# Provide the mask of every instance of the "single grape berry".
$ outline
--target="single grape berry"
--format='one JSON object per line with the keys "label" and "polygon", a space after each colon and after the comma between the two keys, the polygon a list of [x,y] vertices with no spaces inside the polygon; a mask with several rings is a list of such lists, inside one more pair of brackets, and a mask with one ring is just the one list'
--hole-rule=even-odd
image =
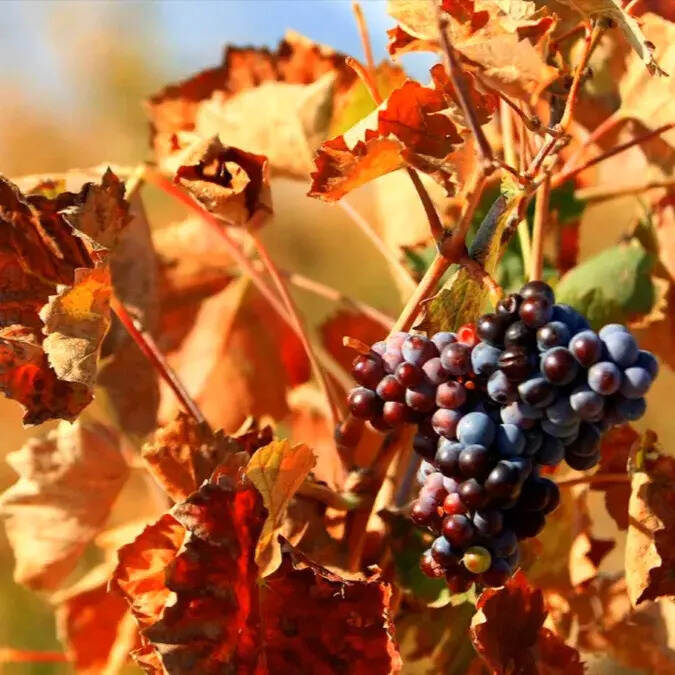
{"label": "single grape berry", "polygon": [[386,401],[383,406],[381,418],[385,424],[390,427],[397,427],[407,422],[409,417],[409,411],[406,405],[399,401]]}
{"label": "single grape berry", "polygon": [[456,565],[460,562],[456,551],[452,546],[449,540],[445,536],[440,536],[431,544],[431,555],[436,562],[445,567]]}
{"label": "single grape berry", "polygon": [[604,397],[591,389],[586,385],[581,385],[573,390],[569,397],[570,406],[581,419],[588,420],[594,419],[603,412],[604,406]]}
{"label": "single grape berry", "polygon": [[487,414],[480,412],[471,412],[461,418],[457,426],[457,438],[466,445],[478,444],[487,447],[491,445],[495,436],[495,425]]}
{"label": "single grape berry", "polygon": [[435,406],[435,388],[429,383],[424,382],[414,388],[410,388],[405,391],[405,402],[412,410],[424,413],[431,412]]}
{"label": "single grape berry", "polygon": [[620,370],[614,363],[607,361],[601,361],[589,367],[587,378],[588,384],[592,390],[605,396],[615,393],[621,385],[622,381],[622,375]]}
{"label": "single grape berry", "polygon": [[556,394],[554,387],[547,380],[542,377],[534,377],[521,383],[518,388],[519,395],[522,401],[534,407],[540,408],[544,408],[551,404],[555,398]]}
{"label": "single grape berry", "polygon": [[458,464],[459,454],[464,446],[460,443],[443,438],[441,438],[438,444],[438,448],[435,457],[435,462],[440,472],[445,476],[453,477],[459,474],[459,468]]}
{"label": "single grape berry", "polygon": [[445,576],[445,571],[443,567],[434,560],[430,549],[423,553],[420,562],[420,568],[424,575],[431,578],[439,578]]}
{"label": "single grape berry", "polygon": [[499,316],[503,316],[507,318],[509,322],[515,321],[518,317],[518,312],[522,297],[516,293],[512,293],[505,297],[497,303],[496,312]]}
{"label": "single grape berry", "polygon": [[438,386],[449,378],[449,374],[443,367],[439,357],[433,357],[424,363],[422,369],[428,381],[432,383],[434,386]]}
{"label": "single grape berry", "polygon": [[576,453],[571,449],[567,447],[565,454],[565,461],[573,470],[584,471],[593,467],[598,463],[600,456],[599,450],[589,455],[580,455]]}
{"label": "single grape berry", "polygon": [[518,540],[512,529],[502,529],[501,533],[499,534],[493,539],[491,548],[494,554],[499,557],[506,557],[512,555],[517,551],[518,545]]}
{"label": "single grape berry", "polygon": [[634,399],[628,399],[620,395],[615,402],[615,408],[623,419],[627,421],[635,421],[641,418],[646,411],[646,402],[644,398]]}
{"label": "single grape berry", "polygon": [[545,525],[545,515],[540,511],[523,512],[514,510],[509,513],[508,524],[513,529],[518,539],[524,539],[534,537],[541,532]]}
{"label": "single grape berry", "polygon": [[358,384],[371,389],[375,389],[380,380],[384,377],[385,374],[381,358],[375,354],[371,355],[361,355],[357,356],[352,365],[352,374]]}
{"label": "single grape berry", "polygon": [[485,586],[492,588],[497,588],[503,586],[511,575],[512,569],[508,561],[502,558],[494,558],[489,569],[480,575],[480,582]]}
{"label": "single grape berry", "polygon": [[471,543],[475,535],[475,529],[470,519],[466,515],[455,514],[447,516],[443,519],[442,532],[444,537],[454,546],[459,549],[463,549]]}
{"label": "single grape berry", "polygon": [[622,368],[626,368],[634,364],[639,355],[639,349],[632,335],[627,332],[617,331],[603,337],[602,338],[607,354],[612,361]]}
{"label": "single grape berry", "polygon": [[563,322],[557,321],[551,321],[538,329],[536,334],[538,347],[540,351],[545,351],[554,347],[561,346],[567,346],[570,339],[570,330]]}
{"label": "single grape berry", "polygon": [[424,375],[422,369],[408,362],[403,362],[396,368],[395,375],[396,379],[406,388],[413,388],[422,382]]}
{"label": "single grape berry", "polygon": [[549,490],[547,484],[551,482],[544,478],[537,477],[533,478],[532,477],[524,482],[518,501],[518,509],[525,511],[541,511],[547,506],[549,499]]}
{"label": "single grape berry", "polygon": [[405,361],[417,366],[421,366],[431,358],[439,354],[434,344],[428,338],[418,335],[409,335],[403,342],[401,346],[401,353]]}
{"label": "single grape berry", "polygon": [[572,333],[582,330],[588,327],[583,316],[569,305],[562,303],[556,303],[553,308],[553,313],[552,320],[559,321],[566,324]]}
{"label": "single grape berry", "polygon": [[603,340],[608,336],[613,333],[628,333],[628,329],[624,325],[616,323],[612,323],[606,325],[601,328],[598,334],[601,340]]}
{"label": "single grape berry", "polygon": [[464,515],[468,513],[468,508],[461,500],[460,495],[456,492],[448,494],[444,500],[443,507],[444,512],[449,515],[460,514]]}
{"label": "single grape berry", "polygon": [[633,366],[626,369],[623,374],[623,380],[620,389],[620,393],[628,399],[638,399],[645,395],[649,389],[652,383],[652,377],[648,370],[637,366]]}
{"label": "single grape berry", "polygon": [[544,282],[539,280],[534,280],[525,284],[520,291],[520,295],[523,299],[534,298],[544,298],[552,305],[555,301],[555,297],[552,288]]}
{"label": "single grape berry", "polygon": [[449,344],[457,341],[457,337],[455,333],[449,332],[438,332],[431,337],[431,340],[436,347],[439,354],[440,354],[445,346]]}
{"label": "single grape berry", "polygon": [[350,410],[354,416],[363,419],[369,419],[378,415],[380,411],[381,401],[375,392],[364,387],[357,387],[351,391],[348,398],[348,402]]}
{"label": "single grape berry", "polygon": [[[503,370],[497,370],[490,375],[486,386],[487,392],[492,400],[502,405],[509,403],[516,400],[518,395],[516,385],[506,375]],[[438,393],[437,400],[438,402]]]}
{"label": "single grape berry", "polygon": [[464,447],[459,454],[458,461],[459,470],[464,477],[469,478],[474,478],[481,480],[485,478],[494,466],[497,458],[492,450],[484,446],[475,444]]}
{"label": "single grape berry", "polygon": [[568,347],[572,354],[582,367],[588,368],[599,360],[602,356],[603,347],[602,342],[597,334],[589,329],[576,334],[570,341]]}
{"label": "single grape berry", "polygon": [[479,546],[473,546],[466,550],[462,559],[462,561],[467,570],[477,575],[486,572],[490,567],[492,563],[492,557],[490,553],[486,548]]}
{"label": "single grape berry", "polygon": [[441,363],[444,369],[453,377],[460,377],[465,375],[469,372],[471,365],[471,348],[460,342],[449,344],[444,348],[441,357]]}
{"label": "single grape berry", "polygon": [[454,380],[449,380],[440,384],[436,390],[436,405],[443,408],[456,409],[461,407],[466,402],[467,396],[465,387],[460,383]]}
{"label": "single grape berry", "polygon": [[489,498],[498,500],[510,498],[518,485],[520,476],[518,469],[504,461],[500,461],[491,471],[484,483],[484,488]]}
{"label": "single grape berry", "polygon": [[501,314],[485,314],[478,319],[476,326],[476,330],[479,338],[483,341],[498,348],[503,344],[505,330],[508,328],[508,318]]}
{"label": "single grape berry", "polygon": [[551,301],[544,296],[532,296],[524,299],[519,310],[519,315],[524,324],[531,328],[539,328],[551,320],[553,312],[553,306]]}
{"label": "single grape berry", "polygon": [[421,526],[426,526],[430,524],[434,517],[437,514],[435,505],[431,502],[426,502],[418,499],[412,506],[410,513],[411,519],[417,524]]}
{"label": "single grape berry", "polygon": [[458,493],[463,502],[471,509],[477,509],[484,505],[487,497],[484,487],[475,478],[471,478],[461,483],[458,487]]}
{"label": "single grape berry", "polygon": [[496,369],[499,358],[501,354],[501,350],[485,342],[481,342],[473,348],[471,355],[471,365],[474,372],[480,376],[488,376]]}
{"label": "single grape berry", "polygon": [[502,530],[503,524],[503,515],[501,511],[496,509],[488,509],[484,510],[479,510],[474,513],[472,520],[474,526],[478,534],[484,537],[492,537],[498,534]]}
{"label": "single grape berry", "polygon": [[536,454],[535,459],[538,464],[549,466],[555,466],[563,460],[565,453],[565,447],[560,439],[546,434],[543,439],[542,445]]}
{"label": "single grape berry", "polygon": [[577,375],[579,367],[577,362],[569,350],[564,347],[554,347],[543,354],[540,367],[541,372],[548,381],[559,386],[563,386],[572,382]]}
{"label": "single grape berry", "polygon": [[524,435],[518,426],[511,424],[502,424],[497,427],[495,445],[501,457],[512,457],[521,455],[525,448],[526,440]]}
{"label": "single grape berry", "polygon": [[572,408],[570,399],[571,398],[565,395],[560,395],[552,404],[545,409],[545,415],[547,419],[556,424],[563,425],[579,420],[579,416],[576,411]]}
{"label": "single grape berry", "polygon": [[533,362],[531,354],[525,347],[517,346],[508,346],[501,354],[497,362],[497,366],[506,376],[511,382],[521,382],[529,376],[533,368]]}
{"label": "single grape berry", "polygon": [[438,436],[430,436],[425,434],[417,433],[413,439],[413,449],[422,457],[429,460],[433,460],[437,450]]}
{"label": "single grape berry", "polygon": [[405,389],[403,386],[394,375],[387,375],[382,378],[377,386],[376,391],[378,396],[385,401],[394,401],[403,400],[405,393]]}
{"label": "single grape berry", "polygon": [[456,410],[443,408],[439,408],[434,413],[431,419],[432,426],[435,433],[447,439],[451,439],[455,438],[458,424],[462,418],[462,414]]}
{"label": "single grape berry", "polygon": [[648,371],[653,380],[657,376],[659,369],[659,364],[655,357],[651,352],[644,350],[640,350],[636,361],[634,365],[638,367],[643,368]]}
{"label": "single grape berry", "polygon": [[521,321],[516,321],[509,326],[506,331],[504,337],[504,344],[506,348],[515,347],[521,347],[527,349],[533,348],[536,344],[536,332]]}

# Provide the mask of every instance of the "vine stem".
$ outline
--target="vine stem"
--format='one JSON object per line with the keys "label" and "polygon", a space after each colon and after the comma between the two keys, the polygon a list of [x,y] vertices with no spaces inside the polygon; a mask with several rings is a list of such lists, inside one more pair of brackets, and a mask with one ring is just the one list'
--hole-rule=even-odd
{"label": "vine stem", "polygon": [[611,149],[574,167],[561,171],[552,178],[552,187],[556,188],[573,178],[583,171],[632,147],[643,143],[668,131],[675,128],[675,121],[661,126],[656,129],[635,138],[625,143]]}
{"label": "vine stem", "polygon": [[199,424],[206,424],[206,420],[202,412],[185,388],[183,384],[169,364],[149,333],[145,331],[138,321],[130,315],[123,303],[113,294],[110,301],[111,308],[122,324],[127,332],[137,345],[145,356],[155,368],[161,377],[165,380],[185,409],[194,419]]}
{"label": "vine stem", "polygon": [[542,277],[543,263],[543,254],[544,232],[549,208],[551,185],[550,174],[546,173],[544,181],[538,189],[536,197],[532,243],[532,248],[530,258],[531,263],[530,272],[530,280],[540,280]]}
{"label": "vine stem", "polygon": [[670,179],[649,181],[645,183],[622,186],[604,185],[594,186],[587,188],[583,188],[575,191],[575,198],[583,201],[594,202],[603,201],[620,197],[639,194],[651,189],[662,188],[671,188],[675,187],[675,178],[668,178]]}
{"label": "vine stem", "polygon": [[64,652],[56,651],[44,651],[19,649],[8,647],[0,647],[0,663],[8,664],[9,663],[47,663],[68,662],[67,656]]}
{"label": "vine stem", "polygon": [[353,0],[352,5],[352,9],[354,13],[363,49],[367,67],[373,80],[374,80],[376,73],[376,67],[374,62],[371,42],[368,27],[360,4],[357,0]]}
{"label": "vine stem", "polygon": [[595,474],[576,478],[565,479],[557,482],[558,487],[563,487],[567,488],[582,484],[600,484],[604,483],[611,484],[617,484],[630,482],[631,478],[627,473],[599,473]]}
{"label": "vine stem", "polygon": [[341,420],[342,416],[338,405],[331,391],[324,371],[318,361],[313,349],[309,338],[296,306],[289,292],[283,279],[265,245],[257,234],[251,234],[257,252],[271,277],[294,324],[297,334],[309,360],[320,388],[328,403],[333,427]]}

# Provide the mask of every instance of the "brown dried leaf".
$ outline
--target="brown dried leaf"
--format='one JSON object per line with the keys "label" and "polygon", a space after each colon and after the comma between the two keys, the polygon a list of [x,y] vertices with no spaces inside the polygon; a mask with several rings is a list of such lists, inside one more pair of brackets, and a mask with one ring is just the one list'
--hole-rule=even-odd
{"label": "brown dried leaf", "polygon": [[577,651],[567,645],[557,636],[543,626],[546,613],[541,592],[529,586],[523,573],[519,571],[501,588],[485,590],[481,595],[476,606],[478,611],[472,620],[471,637],[475,648],[495,674],[501,675],[512,672],[527,674],[583,674],[584,669]]}
{"label": "brown dried leaf", "polygon": [[672,535],[675,527],[675,458],[661,454],[655,434],[649,430],[643,439],[638,458],[639,466],[633,475],[629,508],[630,521],[626,546],[626,579],[631,603],[635,606],[646,600],[675,595],[675,548]]}
{"label": "brown dried leaf", "polygon": [[233,454],[242,451],[242,447],[233,439],[220,432],[213,434],[207,427],[197,424],[191,416],[181,412],[175,420],[158,429],[151,440],[143,446],[142,455],[155,478],[174,501],[182,501],[198,488],[211,474],[215,468]]}
{"label": "brown dried leaf", "polygon": [[312,450],[304,444],[292,446],[287,440],[279,440],[271,443],[255,452],[246,468],[245,474],[261,494],[267,513],[267,517],[257,543],[255,554],[255,561],[261,577],[266,577],[279,567],[282,557],[279,536],[287,533],[284,529],[284,523],[289,502],[316,463]]}
{"label": "brown dried leaf", "polygon": [[19,450],[8,455],[7,460],[20,477],[0,498],[0,515],[6,519],[7,534],[16,557],[15,580],[36,589],[52,589],[57,587],[72,570],[87,545],[104,525],[112,505],[128,475],[128,468],[119,450],[117,437],[99,424],[78,422],[74,424],[63,422],[44,438],[30,440]]}
{"label": "brown dried leaf", "polygon": [[208,140],[196,142],[181,159],[181,164],[176,173],[176,181],[186,188],[188,192],[210,212],[230,225],[249,225],[255,217],[255,223],[260,224],[265,217],[272,212],[271,197],[267,160],[264,156],[252,154],[231,146],[223,146],[217,136]]}
{"label": "brown dried leaf", "polygon": [[616,545],[616,541],[593,538],[586,530],[578,534],[572,542],[569,555],[569,571],[570,581],[573,586],[582,585],[597,577],[600,564],[602,560]]}

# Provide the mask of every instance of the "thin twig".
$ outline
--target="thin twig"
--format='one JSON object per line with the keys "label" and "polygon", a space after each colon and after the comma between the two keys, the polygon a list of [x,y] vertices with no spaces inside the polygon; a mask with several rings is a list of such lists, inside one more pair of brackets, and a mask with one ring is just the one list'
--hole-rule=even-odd
{"label": "thin twig", "polygon": [[670,130],[675,128],[675,121],[661,126],[652,131],[637,137],[625,143],[615,147],[591,159],[584,162],[580,165],[571,168],[566,171],[562,171],[552,177],[552,187],[555,188],[563,184],[585,170],[634,146],[639,145]]}
{"label": "thin twig", "polygon": [[377,105],[382,104],[382,99],[380,95],[375,81],[366,67],[353,57],[347,56],[345,60],[346,64],[355,71],[356,74],[362,82]]}
{"label": "thin twig", "polygon": [[604,483],[611,484],[630,482],[631,478],[629,474],[623,473],[598,473],[596,474],[588,475],[577,478],[564,479],[557,482],[558,487],[563,487],[567,488],[582,484],[600,484]]}
{"label": "thin twig", "polygon": [[563,114],[557,126],[561,132],[565,132],[571,123],[574,113],[574,109],[576,105],[580,88],[585,71],[592,53],[600,38],[604,30],[600,22],[596,22],[591,28],[586,30],[586,34],[581,59],[575,71],[574,77],[570,89]]}
{"label": "thin twig", "polygon": [[417,172],[409,167],[405,168],[417,192],[426,214],[432,235],[435,241],[439,241],[443,238],[445,231],[432,201]]}
{"label": "thin twig", "polygon": [[374,62],[371,43],[367,24],[360,4],[355,0],[353,0],[352,7],[356,20],[357,26],[363,49],[367,67],[371,74],[371,76],[374,80],[376,73],[376,67]]}
{"label": "thin twig", "polygon": [[296,332],[309,360],[317,382],[328,404],[331,415],[331,426],[334,427],[342,418],[339,406],[334,399],[327,380],[326,375],[317,358],[296,306],[275,264],[266,247],[259,236],[251,235],[259,256],[273,281],[296,328]]}
{"label": "thin twig", "polygon": [[[483,80],[479,75],[475,75],[476,79],[480,82],[481,88],[485,89],[486,91],[495,95],[500,99],[500,117],[504,117],[505,106],[511,109],[516,114],[527,129],[539,135],[544,135],[546,131],[542,124],[540,119],[536,116],[531,116],[527,114],[514,102],[502,92],[492,87]],[[508,163],[515,167],[515,155],[512,162],[510,161],[505,150],[505,158]]]}
{"label": "thin twig", "polygon": [[129,314],[124,305],[114,294],[110,302],[112,309],[130,336],[157,371],[161,377],[165,380],[185,409],[195,420],[199,424],[206,424],[206,419],[198,406],[187,391],[175,372],[168,363],[149,333],[145,331],[138,321]]}
{"label": "thin twig", "polygon": [[337,202],[338,206],[346,213],[359,228],[370,240],[381,254],[393,268],[403,283],[411,290],[415,288],[416,283],[408,271],[397,257],[390,247],[386,244],[368,222],[347,200],[343,198]]}
{"label": "thin twig", "polygon": [[47,663],[68,662],[68,657],[64,652],[58,651],[45,651],[21,649],[6,647],[0,647],[0,664],[19,663]]}
{"label": "thin twig", "polygon": [[546,173],[544,182],[537,191],[534,219],[531,254],[530,280],[540,280],[542,276],[543,262],[543,254],[544,232],[549,209],[550,193],[551,187],[550,174]]}
{"label": "thin twig", "polygon": [[471,103],[463,72],[447,34],[447,20],[438,9],[438,27],[442,45],[446,59],[446,65],[452,83],[456,93],[467,124],[475,139],[484,164],[490,166],[493,160],[492,149],[477,119],[475,110]]}
{"label": "thin twig", "polygon": [[675,188],[675,177],[663,180],[656,180],[643,183],[622,186],[606,185],[601,185],[580,189],[575,191],[575,198],[583,201],[592,202],[597,202],[627,196],[639,194],[651,189],[662,188]]}
{"label": "thin twig", "polygon": [[583,32],[587,25],[583,22],[579,22],[577,25],[560,35],[556,40],[551,43],[551,49],[557,49],[559,44],[564,41],[568,39],[577,33]]}

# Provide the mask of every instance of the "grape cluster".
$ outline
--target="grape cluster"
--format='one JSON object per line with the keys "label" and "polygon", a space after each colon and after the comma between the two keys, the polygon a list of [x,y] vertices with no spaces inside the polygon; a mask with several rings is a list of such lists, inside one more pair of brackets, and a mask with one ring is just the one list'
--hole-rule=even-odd
{"label": "grape cluster", "polygon": [[413,520],[437,536],[422,560],[422,571],[431,576],[445,576],[452,591],[463,591],[476,581],[487,586],[501,586],[518,565],[519,540],[535,536],[543,529],[546,515],[559,505],[557,484],[540,474],[540,467],[554,467],[564,459],[572,469],[587,470],[599,461],[599,438],[610,426],[641,417],[645,411],[644,397],[659,369],[653,354],[639,349],[633,337],[622,324],[608,324],[596,334],[582,315],[568,305],[556,304],[552,288],[536,280],[499,302],[495,312],[480,317],[475,325],[465,325],[457,333],[441,332],[430,338],[401,332],[373,345],[369,353],[356,357],[352,372],[359,385],[349,395],[350,412],[380,430],[388,430],[409,422],[418,425],[413,447],[424,458],[417,478],[422,486],[410,512]]}

